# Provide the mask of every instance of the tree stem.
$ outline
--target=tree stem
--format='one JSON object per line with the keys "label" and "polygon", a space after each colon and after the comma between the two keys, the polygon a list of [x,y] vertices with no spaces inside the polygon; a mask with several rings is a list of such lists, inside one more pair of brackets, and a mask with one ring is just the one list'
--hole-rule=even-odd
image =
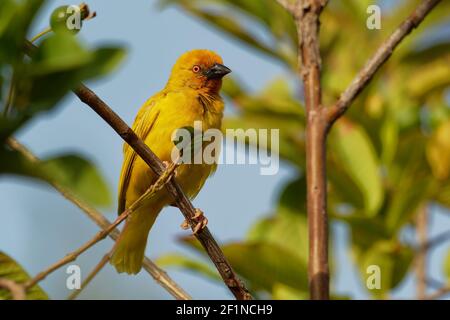
{"label": "tree stem", "polygon": [[296,20],[299,38],[301,62],[302,68],[301,72],[303,80],[307,116],[306,139],[306,165],[307,187],[307,205],[309,240],[309,276],[310,298],[314,300],[329,300],[328,236],[327,198],[326,177],[326,135],[327,129],[326,114],[321,102],[321,85],[320,81],[321,63],[319,44],[319,30],[320,26],[319,17],[321,12],[326,4],[325,0],[309,0],[303,2],[296,16]]}
{"label": "tree stem", "polygon": [[417,292],[417,298],[422,301],[426,295],[427,282],[426,265],[427,253],[428,249],[426,245],[427,241],[428,212],[426,205],[424,205],[420,210],[417,216],[416,221],[416,228],[417,236],[418,240],[419,250],[416,256],[415,264],[416,270],[417,284],[416,288]]}

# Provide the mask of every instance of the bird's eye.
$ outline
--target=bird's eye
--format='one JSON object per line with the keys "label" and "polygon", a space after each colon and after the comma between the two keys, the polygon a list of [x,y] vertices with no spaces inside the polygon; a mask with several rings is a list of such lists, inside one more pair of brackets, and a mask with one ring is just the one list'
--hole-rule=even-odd
{"label": "bird's eye", "polygon": [[194,73],[198,73],[201,69],[200,66],[196,65],[194,66],[193,66],[192,70]]}

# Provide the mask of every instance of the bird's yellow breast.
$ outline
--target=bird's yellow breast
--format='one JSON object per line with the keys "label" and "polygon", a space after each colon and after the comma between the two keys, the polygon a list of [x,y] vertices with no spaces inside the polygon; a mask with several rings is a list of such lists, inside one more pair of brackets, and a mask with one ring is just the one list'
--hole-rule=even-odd
{"label": "bird's yellow breast", "polygon": [[[223,100],[218,96],[214,97],[200,96],[198,92],[188,89],[176,92],[168,92],[158,95],[154,98],[150,99],[141,109],[139,113],[152,113],[147,117],[138,117],[137,121],[145,121],[145,119],[153,119],[152,123],[142,124],[152,126],[148,133],[144,138],[145,142],[156,155],[163,161],[172,162],[171,156],[174,145],[172,138],[173,133],[179,129],[185,127],[194,126],[194,121],[201,121],[203,131],[213,128],[220,130],[223,113]],[[210,174],[215,170],[216,164],[211,165],[203,164],[183,164],[177,170],[177,181],[188,196],[193,197],[197,194]],[[155,181],[155,177],[153,173],[141,158],[138,157],[134,163],[129,182],[129,186],[126,192],[126,201],[127,205],[131,204],[137,198]],[[169,199],[164,190],[163,197]],[[140,124],[135,123],[135,127]]]}

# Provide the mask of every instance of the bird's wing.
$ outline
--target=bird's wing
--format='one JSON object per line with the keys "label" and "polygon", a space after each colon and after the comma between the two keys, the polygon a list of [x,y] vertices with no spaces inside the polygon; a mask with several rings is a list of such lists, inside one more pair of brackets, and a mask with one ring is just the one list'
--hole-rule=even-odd
{"label": "bird's wing", "polygon": [[[145,139],[151,130],[159,114],[159,109],[157,103],[161,97],[157,95],[149,100],[142,106],[137,115],[132,128],[140,139],[145,140]],[[118,212],[119,216],[125,209],[125,197],[132,171],[137,155],[135,151],[126,143],[124,145],[124,160],[121,172],[119,186]]]}

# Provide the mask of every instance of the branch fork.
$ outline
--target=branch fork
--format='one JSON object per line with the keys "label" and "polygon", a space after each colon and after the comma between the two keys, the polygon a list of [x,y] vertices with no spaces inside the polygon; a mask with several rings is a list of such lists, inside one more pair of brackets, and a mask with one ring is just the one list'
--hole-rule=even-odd
{"label": "branch fork", "polygon": [[320,23],[319,18],[328,1],[324,0],[277,0],[294,18],[298,33],[299,67],[299,73],[303,80],[305,101],[307,117],[306,136],[307,209],[308,217],[309,243],[309,279],[311,299],[329,299],[328,235],[327,194],[326,161],[326,142],[327,136],[333,125],[346,111],[359,94],[370,82],[375,74],[392,54],[394,50],[409,33],[421,23],[426,16],[441,0],[424,0],[417,8],[392,34],[379,48],[358,74],[349,86],[341,95],[336,103],[330,107],[323,107],[321,99],[321,64],[319,35]]}

